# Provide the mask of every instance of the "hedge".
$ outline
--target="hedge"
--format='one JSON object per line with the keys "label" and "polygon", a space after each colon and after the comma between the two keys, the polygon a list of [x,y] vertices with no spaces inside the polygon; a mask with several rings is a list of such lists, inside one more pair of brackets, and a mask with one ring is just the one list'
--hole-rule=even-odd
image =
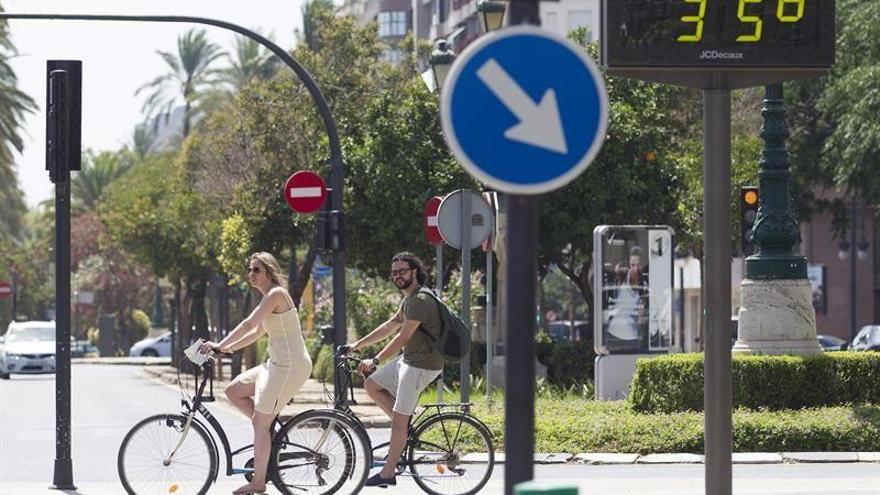
{"label": "hedge", "polygon": [[562,387],[592,383],[595,358],[595,354],[592,341],[572,341],[556,342],[538,341],[536,345],[536,356],[539,362],[547,367],[547,382]]}
{"label": "hedge", "polygon": [[[618,452],[643,454],[685,452],[704,453],[704,418],[702,412],[683,412],[667,414],[643,414],[632,411],[624,401],[603,402],[567,397],[563,398],[537,398],[536,403],[535,450],[539,452]],[[740,408],[733,412],[733,451],[738,452],[832,451],[874,451],[880,443],[880,406],[840,406],[822,408],[780,411],[756,411]],[[504,438],[504,417],[503,398],[499,393],[491,404],[479,397],[473,412],[490,427],[496,452],[503,452]]]}
{"label": "hedge", "polygon": [[[771,410],[794,409],[867,403],[880,404],[880,353],[866,352],[835,352],[811,356],[733,356],[732,365],[734,406],[757,410],[764,409]],[[628,399],[634,410],[641,412],[657,412],[702,411],[704,389],[703,354],[679,354],[639,360]]]}

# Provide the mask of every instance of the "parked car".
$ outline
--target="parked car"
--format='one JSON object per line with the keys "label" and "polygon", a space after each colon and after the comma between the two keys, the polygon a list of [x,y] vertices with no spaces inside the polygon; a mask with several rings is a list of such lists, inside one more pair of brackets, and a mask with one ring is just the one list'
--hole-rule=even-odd
{"label": "parked car", "polygon": [[55,373],[56,364],[55,359],[56,342],[55,338],[56,324],[52,321],[27,321],[10,323],[5,336],[3,347],[0,351],[0,379],[9,379],[11,374],[30,374]]}
{"label": "parked car", "polygon": [[592,340],[592,332],[589,322],[580,320],[558,320],[548,323],[548,332],[550,337],[554,342],[569,341]]}
{"label": "parked car", "polygon": [[870,325],[862,327],[853,340],[850,349],[854,351],[863,351],[867,350],[880,351],[880,325]]}
{"label": "parked car", "polygon": [[71,340],[71,358],[94,358],[101,356],[97,347],[91,344],[86,340]]}
{"label": "parked car", "polygon": [[155,357],[170,357],[171,351],[171,334],[168,332],[156,337],[147,338],[137,342],[130,348],[129,356]]}
{"label": "parked car", "polygon": [[840,351],[848,349],[849,344],[847,340],[835,336],[829,335],[821,335],[817,335],[817,339],[822,347],[824,351]]}

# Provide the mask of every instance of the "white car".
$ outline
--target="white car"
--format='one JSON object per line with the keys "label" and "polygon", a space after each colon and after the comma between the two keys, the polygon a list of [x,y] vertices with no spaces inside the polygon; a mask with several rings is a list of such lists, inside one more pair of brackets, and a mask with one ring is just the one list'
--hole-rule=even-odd
{"label": "white car", "polygon": [[55,358],[56,342],[55,334],[56,328],[55,322],[49,321],[30,321],[26,322],[11,322],[4,337],[4,343],[0,353],[0,379],[8,379],[11,374],[29,374],[56,373],[56,362]]}
{"label": "white car", "polygon": [[157,336],[158,337],[147,338],[137,342],[130,348],[129,356],[158,357],[170,357],[171,353],[171,337],[170,332]]}

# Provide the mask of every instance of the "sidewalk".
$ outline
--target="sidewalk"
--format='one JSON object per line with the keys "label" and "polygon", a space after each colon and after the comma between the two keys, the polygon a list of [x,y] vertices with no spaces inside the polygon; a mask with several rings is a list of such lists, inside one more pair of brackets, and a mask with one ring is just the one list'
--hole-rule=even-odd
{"label": "sidewalk", "polygon": [[[310,378],[295,396],[293,402],[289,404],[281,411],[280,416],[283,420],[310,409],[332,408],[331,396],[333,387],[332,383],[328,383],[326,393],[324,384]],[[354,388],[355,403],[351,408],[367,428],[390,428],[390,419],[361,388]],[[174,385],[178,384],[178,375],[176,369],[168,365],[144,366],[144,375]],[[228,381],[228,379],[214,381],[214,395],[217,400],[228,401],[223,391]],[[224,371],[226,377],[231,376],[227,367]],[[193,377],[187,377],[191,381]]]}

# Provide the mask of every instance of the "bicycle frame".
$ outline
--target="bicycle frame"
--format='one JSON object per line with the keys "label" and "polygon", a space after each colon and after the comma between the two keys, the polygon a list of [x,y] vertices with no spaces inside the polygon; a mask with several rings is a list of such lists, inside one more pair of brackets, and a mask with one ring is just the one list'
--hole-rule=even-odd
{"label": "bicycle frame", "polygon": [[[366,428],[350,406],[358,403],[354,400],[353,372],[352,365],[359,361],[355,358],[337,353],[334,357],[338,359],[338,372],[341,396],[334,396],[334,408],[352,418],[366,434]],[[449,404],[439,403],[425,404],[419,414],[414,417],[410,416],[410,423],[408,429],[407,448],[412,444],[411,433],[418,428],[421,423],[441,413],[441,409],[448,409],[459,408],[464,414],[469,414],[472,403],[463,403]],[[368,435],[365,435],[369,450],[372,454],[377,450],[389,446],[391,442],[386,442],[373,446]],[[378,461],[372,460],[373,467],[379,467],[384,465],[386,461]]]}
{"label": "bicycle frame", "polygon": [[[184,410],[184,414],[188,417],[188,422],[181,437],[180,444],[185,439],[189,426],[189,422],[197,421],[204,429],[205,425],[195,417],[196,413],[200,414],[212,429],[205,428],[208,432],[214,447],[216,460],[219,461],[219,454],[214,434],[220,439],[226,459],[226,476],[231,476],[253,472],[253,468],[233,468],[233,457],[241,453],[253,448],[253,443],[233,451],[225,431],[219,421],[207,408],[204,403],[214,401],[213,390],[213,364],[209,359],[198,368],[195,374],[196,392],[191,400],[181,399],[181,406]],[[209,394],[207,397],[203,396],[204,390],[210,382]],[[200,384],[199,379],[199,370],[203,371],[204,375]],[[277,423],[277,418],[273,425]],[[213,429],[213,434],[209,431]]]}

